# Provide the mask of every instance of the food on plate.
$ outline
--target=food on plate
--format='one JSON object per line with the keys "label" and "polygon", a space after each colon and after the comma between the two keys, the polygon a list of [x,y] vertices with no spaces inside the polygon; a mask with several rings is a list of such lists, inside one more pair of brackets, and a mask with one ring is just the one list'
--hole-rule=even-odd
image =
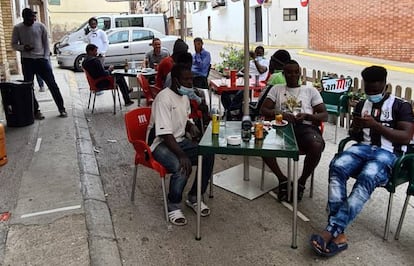
{"label": "food on plate", "polygon": [[283,115],[281,114],[276,114],[275,117],[276,124],[283,124],[283,121],[282,123],[283,119]]}

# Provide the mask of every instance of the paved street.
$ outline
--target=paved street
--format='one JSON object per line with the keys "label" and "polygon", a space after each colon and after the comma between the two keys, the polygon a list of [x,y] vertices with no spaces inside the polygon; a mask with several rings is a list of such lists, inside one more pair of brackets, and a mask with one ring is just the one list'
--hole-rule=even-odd
{"label": "paved street", "polygon": [[[47,119],[22,128],[7,128],[6,134],[9,163],[0,169],[0,212],[10,211],[13,217],[7,222],[0,222],[0,265],[163,265],[403,265],[413,265],[412,256],[414,249],[414,229],[410,224],[414,217],[413,208],[410,204],[399,241],[394,241],[393,237],[405,195],[406,186],[401,186],[395,196],[390,239],[387,243],[382,240],[388,195],[384,189],[377,189],[372,199],[346,233],[349,240],[349,249],[336,257],[322,260],[309,249],[308,241],[311,234],[322,229],[326,221],[327,167],[338,147],[333,143],[334,125],[327,124],[325,130],[326,149],[315,173],[315,189],[313,199],[306,194],[298,209],[310,221],[298,220],[298,249],[290,249],[292,212],[268,194],[250,201],[217,187],[214,188],[214,198],[205,200],[212,210],[211,216],[202,219],[202,241],[195,241],[195,215],[189,208],[183,207],[189,222],[185,227],[177,227],[166,223],[163,214],[161,186],[158,174],[148,169],[140,168],[134,204],[129,201],[134,153],[132,146],[127,141],[123,118],[123,114],[137,105],[124,107],[113,116],[110,92],[97,97],[95,114],[86,109],[89,92],[84,74],[55,68],[55,74],[64,96],[69,115],[66,119],[57,118],[57,111],[49,93],[37,93],[42,100],[40,104]],[[309,61],[318,66],[333,66],[347,70],[352,69],[357,77],[363,66],[343,63],[302,55],[301,66],[308,67],[305,62]],[[217,155],[215,161],[215,173],[242,163],[242,157]],[[66,209],[22,219],[25,215],[67,207]],[[398,71],[396,82],[408,81],[409,74]],[[260,158],[251,158],[251,165],[261,165]],[[346,136],[346,130],[340,127],[338,140]],[[280,160],[282,169],[286,169],[286,160]],[[35,147],[41,137],[40,149]],[[275,49],[267,49],[271,55]],[[385,63],[399,65],[393,62]]]}

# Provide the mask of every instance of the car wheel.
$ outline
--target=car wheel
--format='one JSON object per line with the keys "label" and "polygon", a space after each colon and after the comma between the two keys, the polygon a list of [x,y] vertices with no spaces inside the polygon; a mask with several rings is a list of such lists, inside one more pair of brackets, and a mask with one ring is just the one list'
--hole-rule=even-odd
{"label": "car wheel", "polygon": [[84,60],[86,55],[84,54],[79,55],[75,60],[74,65],[74,67],[75,71],[80,72],[84,71],[82,69],[82,64]]}

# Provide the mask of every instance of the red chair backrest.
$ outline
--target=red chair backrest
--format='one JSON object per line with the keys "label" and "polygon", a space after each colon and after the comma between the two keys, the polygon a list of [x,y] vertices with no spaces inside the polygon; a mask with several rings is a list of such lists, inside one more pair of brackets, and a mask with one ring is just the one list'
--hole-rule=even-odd
{"label": "red chair backrest", "polygon": [[132,143],[135,141],[140,140],[145,142],[146,140],[146,134],[147,128],[149,124],[151,113],[151,108],[149,107],[139,107],[141,108],[137,108],[130,111],[125,114],[125,120],[128,138],[128,140]]}
{"label": "red chair backrest", "polygon": [[147,167],[155,170],[159,173],[161,177],[165,177],[167,171],[164,167],[153,158],[152,153],[150,148],[146,142],[146,136],[151,114],[151,107],[140,107],[130,111],[125,114],[125,121],[128,139],[133,145],[136,153],[135,158],[135,164],[141,164]]}
{"label": "red chair backrest", "polygon": [[[114,80],[112,76],[103,76],[96,79],[95,79],[90,75],[86,69],[83,69],[84,72],[86,76],[88,83],[90,87],[90,90],[94,91],[105,90],[110,90],[114,89]],[[104,80],[107,80],[108,85],[107,88],[98,88],[97,85],[100,82]]]}
{"label": "red chair backrest", "polygon": [[146,100],[147,106],[151,106],[151,105],[154,100],[154,98],[150,89],[150,86],[148,81],[143,75],[139,74],[138,76],[137,74],[137,81],[139,85],[144,93]]}

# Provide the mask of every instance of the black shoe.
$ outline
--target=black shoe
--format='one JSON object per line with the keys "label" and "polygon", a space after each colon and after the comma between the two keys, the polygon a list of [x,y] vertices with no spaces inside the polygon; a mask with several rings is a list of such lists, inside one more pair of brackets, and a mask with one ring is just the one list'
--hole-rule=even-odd
{"label": "black shoe", "polygon": [[39,111],[38,111],[34,114],[34,118],[37,120],[43,120],[45,118],[41,112]]}
{"label": "black shoe", "polygon": [[63,117],[61,118],[67,117],[67,115],[66,111],[60,111],[60,113],[59,117]]}
{"label": "black shoe", "polygon": [[[298,184],[297,202],[298,201],[299,203],[302,199],[304,194],[305,186],[300,184]],[[293,201],[293,182],[291,185],[291,191],[292,189],[289,201],[291,204]]]}
{"label": "black shoe", "polygon": [[279,201],[288,201],[288,191],[287,186],[288,188],[288,184],[287,180],[279,183],[279,185],[274,191],[277,195]]}

